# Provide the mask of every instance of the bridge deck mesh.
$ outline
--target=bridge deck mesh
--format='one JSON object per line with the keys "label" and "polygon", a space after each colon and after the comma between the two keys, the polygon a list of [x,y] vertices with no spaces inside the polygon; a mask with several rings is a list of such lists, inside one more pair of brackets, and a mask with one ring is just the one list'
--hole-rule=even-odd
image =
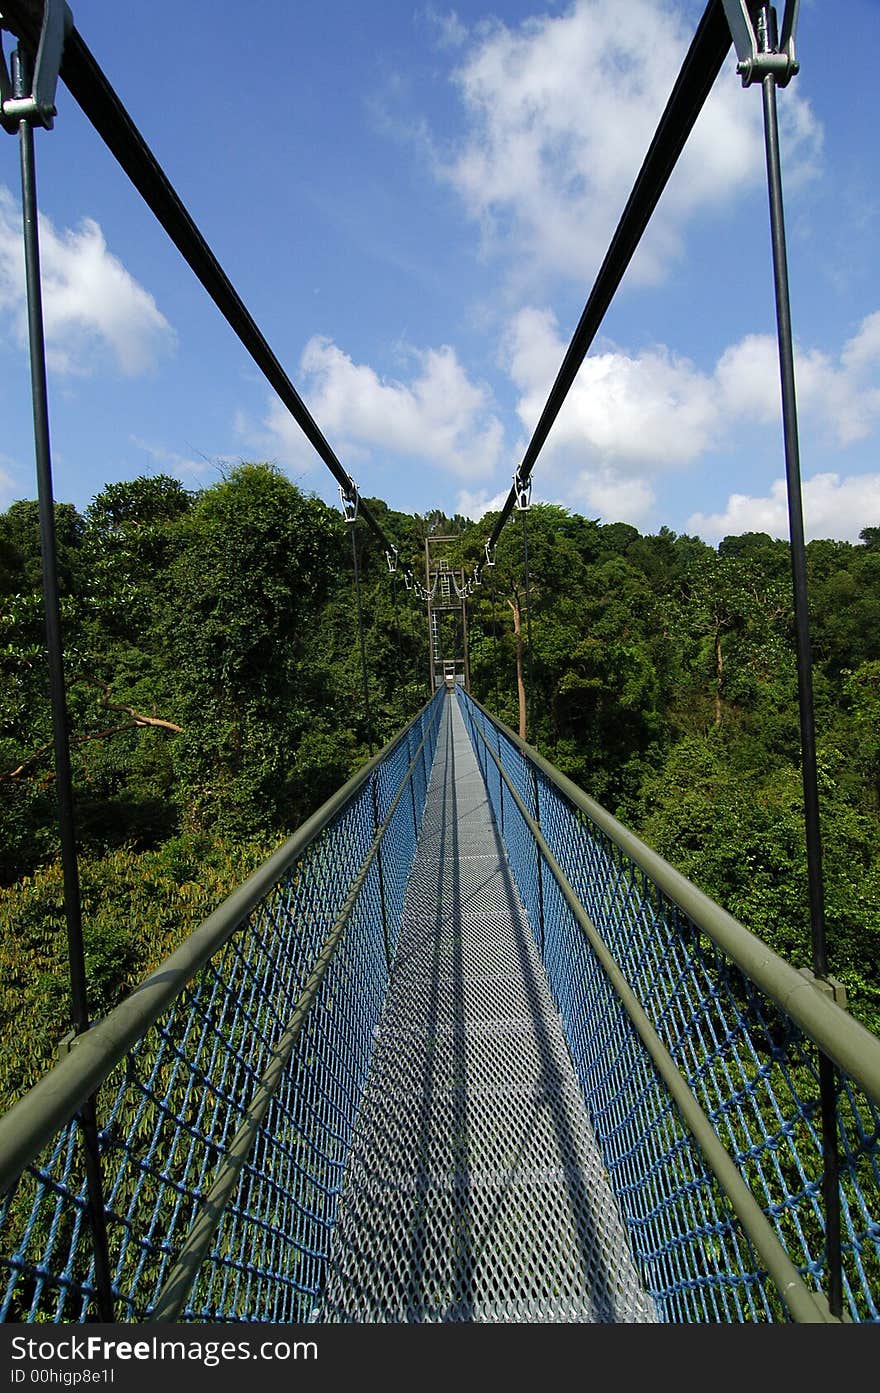
{"label": "bridge deck mesh", "polygon": [[380,1025],[331,1248],[321,1320],[340,1322],[627,1322],[655,1320],[654,1306],[641,1287],[589,1124],[561,1026],[456,701],[447,700],[421,835],[407,892],[389,994]]}

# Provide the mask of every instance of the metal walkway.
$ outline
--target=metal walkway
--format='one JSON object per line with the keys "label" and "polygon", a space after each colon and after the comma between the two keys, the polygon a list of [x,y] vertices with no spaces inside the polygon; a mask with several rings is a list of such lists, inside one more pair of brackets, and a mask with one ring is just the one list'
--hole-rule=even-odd
{"label": "metal walkway", "polygon": [[445,705],[422,829],[406,894],[401,932],[334,1233],[320,1320],[358,1322],[639,1322],[656,1320],[653,1303],[641,1288],[590,1126],[562,1029],[457,703],[450,697]]}

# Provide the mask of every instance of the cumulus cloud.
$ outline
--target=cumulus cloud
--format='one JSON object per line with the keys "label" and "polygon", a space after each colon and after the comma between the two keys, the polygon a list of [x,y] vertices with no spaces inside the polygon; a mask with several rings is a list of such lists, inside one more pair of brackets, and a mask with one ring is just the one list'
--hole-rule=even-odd
{"label": "cumulus cloud", "polygon": [[656,496],[654,488],[643,478],[622,478],[607,469],[592,473],[586,470],[575,478],[572,488],[572,502],[582,514],[638,525],[645,524],[652,511]]}
{"label": "cumulus cloud", "polygon": [[[844,345],[837,361],[829,354],[817,349],[797,349],[795,371],[799,414],[816,416],[828,438],[843,446],[868,437],[880,421],[880,311],[866,316],[856,334]],[[772,337],[752,335],[726,350],[719,361],[715,374],[725,407],[730,414],[743,413],[766,423],[778,419],[781,411],[777,343]]]}
{"label": "cumulus cloud", "polygon": [[[829,537],[856,542],[863,527],[880,524],[880,473],[842,478],[838,473],[826,472],[803,481],[802,490],[805,533],[808,539]],[[740,494],[731,495],[724,511],[712,514],[695,513],[688,519],[687,530],[713,543],[725,536],[751,531],[765,532],[775,537],[785,538],[789,536],[786,486],[784,478],[773,482],[768,496],[756,497]]]}
{"label": "cumulus cloud", "polygon": [[[125,376],[134,376],[149,369],[174,342],[174,332],[151,296],[108,249],[100,225],[86,217],[77,228],[57,231],[49,219],[40,216],[41,263],[47,358],[50,367],[61,374],[84,376],[94,372],[100,361],[109,357]],[[8,315],[18,340],[26,343],[26,315],[20,209],[7,189],[0,187],[0,308]]]}
{"label": "cumulus cloud", "polygon": [[[585,449],[607,467],[627,468],[688,463],[704,451],[712,438],[716,414],[712,380],[689,361],[658,345],[633,356],[614,346],[587,356],[556,422],[546,448],[550,456],[564,455],[570,448],[582,455]],[[516,410],[524,428],[531,435],[565,350],[552,312],[527,308],[513,319],[505,348],[510,375],[520,394]]]}
{"label": "cumulus cloud", "polygon": [[[366,462],[390,453],[405,460],[424,462],[474,480],[490,475],[499,457],[503,434],[502,424],[492,410],[489,389],[470,379],[451,346],[408,351],[414,369],[408,381],[383,377],[370,365],[356,362],[330,339],[317,335],[308,342],[301,357],[301,390],[311,412],[343,461]],[[265,425],[277,443],[277,453],[287,463],[307,468],[314,456],[283,405],[273,402]]]}
{"label": "cumulus cloud", "polygon": [[462,490],[458,493],[456,505],[456,512],[473,521],[478,521],[488,513],[498,511],[503,507],[507,497],[507,490],[503,490],[492,496],[484,489],[473,492],[466,490]]}
{"label": "cumulus cloud", "polygon": [[[654,480],[668,471],[684,469],[709,451],[727,448],[740,434],[744,422],[761,424],[778,421],[781,413],[777,345],[772,337],[751,335],[726,349],[711,372],[659,345],[633,353],[614,345],[601,346],[584,361],[541,455],[542,474],[573,508],[639,523],[649,517],[656,493]],[[868,315],[836,357],[814,348],[797,349],[796,370],[800,416],[823,438],[838,448],[868,437],[880,423],[880,311]],[[528,307],[512,319],[505,347],[506,366],[518,392],[517,412],[526,437],[532,434],[565,350],[552,312]],[[855,497],[856,480],[837,483],[830,495],[842,505]]]}
{"label": "cumulus cloud", "polygon": [[[470,215],[481,222],[487,245],[496,249],[501,242],[532,267],[571,275],[580,282],[593,277],[625,203],[692,36],[692,17],[662,0],[627,0],[625,11],[602,0],[576,0],[560,15],[531,18],[513,27],[497,21],[476,29],[467,55],[453,74],[469,125],[461,147],[439,163],[440,174],[458,191]],[[715,86],[698,120],[632,269],[643,280],[656,280],[681,249],[682,226],[695,212],[726,204],[763,175],[760,103],[744,100],[740,85],[731,72]],[[790,88],[781,113],[789,185],[817,165],[823,133],[807,102]]]}

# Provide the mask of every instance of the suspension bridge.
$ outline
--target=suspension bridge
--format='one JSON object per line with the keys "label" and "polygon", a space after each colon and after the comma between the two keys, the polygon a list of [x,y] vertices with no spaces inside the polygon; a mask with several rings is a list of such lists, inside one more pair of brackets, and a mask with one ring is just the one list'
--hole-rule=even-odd
{"label": "suspension bridge", "polygon": [[[10,75],[2,62],[2,125],[20,139],[39,491],[62,858],[71,960],[72,1030],[56,1066],[0,1120],[0,1313],[7,1322],[876,1322],[880,1317],[880,1041],[852,1018],[825,960],[806,597],[775,96],[795,73],[796,0],[788,0],[780,34],[769,5],[710,0],[545,408],[484,549],[488,568],[510,514],[528,515],[530,472],[732,42],[744,85],[761,84],[764,106],[789,493],[813,952],[812,966],[788,964],[680,875],[492,714],[468,689],[466,604],[483,575],[427,564],[424,586],[365,504],[75,28],[69,9],[53,0],[4,0],[2,23],[19,40]],[[338,482],[347,519],[363,518],[425,612],[430,696],[417,715],[108,1016],[91,1021],[83,960],[57,589],[39,276],[33,127],[53,127],[55,82],[60,75]],[[443,654],[437,610],[461,609],[464,655]]]}

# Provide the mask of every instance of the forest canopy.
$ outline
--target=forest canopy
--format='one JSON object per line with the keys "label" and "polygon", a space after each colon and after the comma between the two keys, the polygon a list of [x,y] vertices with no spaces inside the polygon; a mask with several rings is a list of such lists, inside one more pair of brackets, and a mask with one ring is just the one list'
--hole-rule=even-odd
{"label": "forest canopy", "polygon": [[[106,486],[82,513],[66,502],[55,507],[87,956],[94,1016],[110,1008],[421,705],[428,693],[426,617],[363,524],[355,524],[365,624],[369,717],[363,693],[349,528],[336,510],[302,491],[270,464],[244,464],[196,493],[162,474]],[[524,585],[522,519],[514,515],[468,607],[470,673],[474,694],[691,879],[797,967],[810,962],[789,547],[761,532],[726,538],[716,547],[662,527],[654,536],[543,504],[527,514],[529,586]],[[18,1043],[0,1062],[0,1101],[7,1103],[42,1072],[67,1029],[66,944],[61,902],[36,503],[18,500],[0,518],[0,1032]],[[865,527],[858,544],[820,539],[807,547],[830,967],[847,987],[851,1009],[872,1029],[880,1028],[880,529]],[[372,498],[371,509],[417,575],[423,574],[426,536],[449,535],[448,560],[470,571],[482,554],[492,519],[403,514]]]}

